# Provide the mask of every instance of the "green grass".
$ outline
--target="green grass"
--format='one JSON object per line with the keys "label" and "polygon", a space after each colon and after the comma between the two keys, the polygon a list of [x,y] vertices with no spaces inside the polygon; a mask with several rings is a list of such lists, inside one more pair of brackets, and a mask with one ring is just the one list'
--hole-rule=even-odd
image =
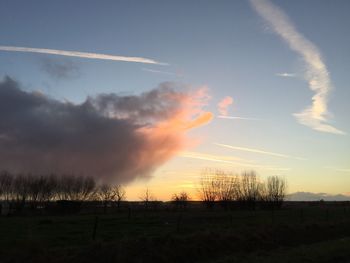
{"label": "green grass", "polygon": [[[95,221],[95,215],[5,217],[0,217],[0,262],[116,262],[180,262],[215,262],[220,259],[224,262],[235,262],[235,257],[240,263],[243,259],[249,262],[265,262],[261,259],[272,260],[267,262],[275,262],[283,254],[290,260],[294,260],[292,255],[308,255],[312,258],[328,259],[326,255],[331,254],[339,248],[340,256],[347,255],[342,248],[349,242],[350,232],[350,213],[342,208],[332,208],[328,212],[324,209],[310,207],[302,210],[298,209],[288,209],[274,212],[268,211],[225,211],[218,209],[212,211],[195,209],[181,212],[167,211],[132,211],[130,219],[127,211],[104,215],[98,215],[98,222],[95,241],[93,238],[93,232]],[[329,248],[334,247],[331,251],[321,247]],[[320,256],[315,252],[321,249]],[[333,245],[321,245],[329,243]]]}
{"label": "green grass", "polygon": [[334,240],[320,242],[312,244],[308,244],[295,247],[285,247],[267,251],[259,251],[246,255],[235,255],[227,256],[222,259],[213,261],[212,263],[238,263],[236,262],[245,263],[257,262],[266,263],[276,263],[283,262],[287,263],[302,262],[313,262],[317,263],[334,262],[349,262],[350,256],[350,238],[342,238]]}

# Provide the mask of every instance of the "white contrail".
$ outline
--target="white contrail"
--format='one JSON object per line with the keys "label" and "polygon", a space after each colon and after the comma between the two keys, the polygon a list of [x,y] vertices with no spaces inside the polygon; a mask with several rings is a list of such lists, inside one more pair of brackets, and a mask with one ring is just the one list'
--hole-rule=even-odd
{"label": "white contrail", "polygon": [[242,159],[241,158],[225,156],[220,156],[195,152],[183,152],[178,155],[181,157],[195,159],[207,161],[216,162],[226,164],[230,166],[239,167],[244,167],[262,169],[268,170],[287,171],[291,169],[289,168],[279,167],[267,165],[263,165],[255,164],[251,161]]}
{"label": "white contrail", "polygon": [[285,73],[276,73],[276,76],[283,77],[288,77],[292,78],[296,76],[294,73],[289,73],[283,72]]}
{"label": "white contrail", "polygon": [[139,57],[134,57],[120,56],[104,54],[84,52],[74,51],[58,50],[54,49],[36,48],[25,47],[9,46],[0,46],[0,51],[19,52],[39,53],[44,54],[57,55],[83,58],[94,59],[107,60],[118,61],[131,62],[151,64],[166,65],[166,63],[162,63],[151,59]]}
{"label": "white contrail", "polygon": [[236,150],[242,151],[255,153],[267,155],[283,158],[288,158],[300,160],[306,160],[305,158],[297,157],[292,156],[284,154],[271,152],[263,150],[250,148],[245,147],[241,147],[224,144],[218,143],[212,143],[215,145],[222,147],[231,149]]}
{"label": "white contrail", "polygon": [[345,134],[344,132],[334,127],[327,123],[329,115],[327,108],[328,98],[330,92],[333,87],[330,78],[327,68],[317,47],[300,33],[296,29],[285,13],[278,7],[274,5],[268,0],[249,0],[256,11],[290,47],[294,51],[301,55],[306,65],[305,79],[308,81],[310,89],[316,93],[312,98],[312,105],[300,113],[293,114],[301,124],[308,126],[317,131],[339,134]]}
{"label": "white contrail", "polygon": [[230,116],[220,115],[218,116],[217,117],[217,118],[226,119],[241,120],[247,120],[258,121],[262,119],[252,118],[242,117],[234,116]]}
{"label": "white contrail", "polygon": [[324,168],[333,170],[334,171],[339,172],[343,172],[350,173],[350,169],[348,168],[340,168],[328,166],[324,167]]}
{"label": "white contrail", "polygon": [[171,75],[177,75],[176,73],[164,71],[157,70],[145,68],[140,69],[143,71],[154,73],[160,74]]}

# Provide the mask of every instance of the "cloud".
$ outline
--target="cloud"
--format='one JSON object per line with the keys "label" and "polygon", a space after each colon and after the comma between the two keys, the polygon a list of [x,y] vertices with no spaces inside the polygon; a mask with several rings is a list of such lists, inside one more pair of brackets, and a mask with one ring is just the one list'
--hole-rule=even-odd
{"label": "cloud", "polygon": [[334,195],[325,193],[321,193],[303,192],[297,192],[287,195],[287,199],[291,201],[318,201],[322,200],[327,201],[350,201],[350,196],[342,194],[338,194]]}
{"label": "cloud", "polygon": [[332,170],[338,172],[350,173],[350,169],[348,168],[340,168],[328,166],[324,167],[324,168]]}
{"label": "cloud", "polygon": [[297,76],[293,73],[276,73],[276,76],[283,77],[290,77],[291,78]]}
{"label": "cloud", "polygon": [[221,163],[235,168],[242,167],[245,169],[255,169],[253,168],[260,169],[278,171],[284,171],[291,170],[288,168],[279,167],[268,165],[264,165],[256,164],[252,161],[236,157],[230,156],[215,155],[195,152],[191,152],[185,151],[179,153],[179,157],[194,159],[207,161]]}
{"label": "cloud", "polygon": [[221,100],[217,105],[219,113],[221,115],[217,116],[217,118],[226,119],[246,120],[257,120],[259,119],[241,117],[233,116],[228,116],[228,110],[229,106],[233,104],[233,98],[229,96],[227,96]]}
{"label": "cloud", "polygon": [[179,153],[179,156],[186,158],[190,158],[204,160],[212,161],[217,162],[227,163],[231,163],[234,161],[246,163],[252,163],[252,161],[251,161],[237,157],[229,156],[218,155],[208,154],[196,152],[187,151],[183,151]]}
{"label": "cloud", "polygon": [[229,96],[227,96],[221,100],[218,104],[217,107],[218,105],[218,110],[221,115],[226,116],[228,115],[228,108],[233,102],[233,98]]}
{"label": "cloud", "polygon": [[69,60],[63,60],[63,61],[47,58],[45,58],[40,61],[40,68],[46,73],[53,78],[58,79],[70,79],[78,77],[80,73],[77,64]]}
{"label": "cloud", "polygon": [[345,134],[344,132],[328,124],[330,114],[329,113],[327,107],[329,94],[333,88],[327,67],[324,62],[321,54],[317,47],[300,33],[296,29],[285,13],[279,8],[267,0],[249,0],[256,11],[289,46],[294,51],[302,57],[306,66],[305,78],[309,84],[309,88],[316,94],[312,98],[312,105],[310,106],[300,113],[296,113],[293,115],[297,118],[298,122],[315,130],[323,132],[338,134]]}
{"label": "cloud", "polygon": [[178,76],[178,74],[171,72],[157,70],[146,68],[142,68],[142,72],[143,71],[154,73],[159,74],[169,75]]}
{"label": "cloud", "polygon": [[255,121],[260,120],[262,119],[252,118],[242,117],[234,116],[230,116],[220,115],[216,117],[218,118],[225,119],[240,120],[250,120]]}
{"label": "cloud", "polygon": [[224,144],[217,143],[213,143],[213,144],[218,146],[235,150],[243,151],[248,152],[256,153],[261,154],[268,155],[276,157],[285,158],[289,158],[301,160],[305,160],[305,158],[298,157],[294,157],[289,155],[278,153],[268,151],[257,149],[249,148],[245,147],[241,147]]}
{"label": "cloud", "polygon": [[162,63],[151,59],[140,57],[136,57],[120,56],[104,54],[74,51],[69,51],[52,49],[38,48],[23,47],[9,46],[0,46],[0,51],[19,52],[39,53],[43,54],[58,55],[63,56],[76,57],[92,59],[107,60],[118,61],[131,62],[151,64],[166,65],[166,63]]}
{"label": "cloud", "polygon": [[163,83],[154,89],[136,96],[120,96],[116,94],[101,94],[95,97],[89,97],[81,104],[59,101],[37,92],[26,92],[20,89],[20,85],[7,76],[0,84],[0,169],[6,169],[15,172],[50,173],[70,173],[94,176],[102,180],[126,183],[139,177],[148,178],[152,172],[179,152],[193,144],[193,140],[187,139],[186,132],[190,129],[205,124],[210,121],[212,114],[203,110],[209,98],[205,87],[190,91],[182,85],[173,83]]}

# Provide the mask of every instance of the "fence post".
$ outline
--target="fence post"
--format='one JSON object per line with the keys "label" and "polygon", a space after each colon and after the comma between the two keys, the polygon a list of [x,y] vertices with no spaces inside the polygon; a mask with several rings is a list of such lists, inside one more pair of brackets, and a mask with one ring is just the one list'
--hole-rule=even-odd
{"label": "fence post", "polygon": [[128,211],[128,221],[130,221],[131,217],[131,209],[129,206]]}
{"label": "fence post", "polygon": [[302,207],[300,210],[300,221],[303,222],[304,220],[304,212]]}
{"label": "fence post", "polygon": [[178,233],[180,229],[180,225],[182,218],[182,213],[180,213],[177,219],[177,226],[176,229]]}
{"label": "fence post", "polygon": [[98,216],[96,216],[94,222],[93,231],[92,236],[92,240],[95,240],[97,231],[98,221]]}

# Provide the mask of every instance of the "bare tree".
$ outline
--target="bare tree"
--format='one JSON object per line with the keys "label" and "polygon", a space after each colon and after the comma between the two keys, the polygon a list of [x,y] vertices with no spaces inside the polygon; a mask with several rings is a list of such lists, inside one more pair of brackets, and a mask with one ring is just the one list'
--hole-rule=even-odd
{"label": "bare tree", "polygon": [[187,192],[183,191],[177,194],[176,192],[172,197],[172,201],[175,205],[176,207],[180,207],[184,209],[187,207],[188,202],[190,199],[190,197]]}
{"label": "bare tree", "polygon": [[112,202],[115,198],[116,194],[113,190],[111,186],[107,184],[102,184],[99,188],[97,192],[97,194],[99,198],[103,203],[104,207],[104,211],[105,215],[107,213],[107,209],[108,203]]}
{"label": "bare tree", "polygon": [[83,201],[87,200],[94,194],[96,185],[95,181],[92,177],[88,177],[72,175],[64,175],[59,178],[57,188],[57,195],[60,200]]}
{"label": "bare tree", "polygon": [[83,177],[82,175],[81,179],[82,183],[81,182],[81,186],[78,192],[79,198],[78,200],[80,200],[84,201],[89,200],[91,196],[95,193],[96,187],[96,183],[93,177]]}
{"label": "bare tree", "polygon": [[286,181],[283,179],[277,176],[271,176],[269,177],[268,177],[265,184],[264,185],[264,190],[262,196],[262,200],[267,203],[268,207],[273,208],[271,209],[279,208],[281,207],[286,195]]}
{"label": "bare tree", "polygon": [[117,203],[117,207],[120,208],[121,204],[121,202],[125,200],[126,198],[126,192],[122,185],[118,184],[113,186],[113,191],[115,192],[116,196],[115,200]]}
{"label": "bare tree", "polygon": [[28,185],[30,184],[30,179],[31,175],[29,175],[19,174],[15,176],[13,184],[12,190],[15,200],[16,205],[19,210],[23,209],[25,205],[25,203],[28,199],[29,195],[29,189]]}
{"label": "bare tree", "polygon": [[156,200],[153,195],[151,191],[150,192],[149,188],[146,188],[144,192],[143,192],[139,198],[143,203],[146,209],[148,209],[151,202],[155,202]]}
{"label": "bare tree", "polygon": [[254,209],[256,205],[257,201],[259,201],[261,197],[262,184],[259,180],[255,172],[253,171],[249,171],[251,172],[244,172],[241,174],[240,181],[239,194],[238,201],[240,201],[245,207]]}
{"label": "bare tree", "polygon": [[11,200],[13,191],[12,192],[13,188],[14,175],[10,173],[7,171],[1,171],[0,176],[0,198],[8,202]]}
{"label": "bare tree", "polygon": [[227,173],[221,170],[216,170],[216,174],[215,178],[218,182],[214,185],[217,185],[218,189],[217,190],[217,199],[224,208],[227,209],[230,203],[233,201],[237,200],[237,199],[239,195],[239,180],[237,176],[232,173]]}
{"label": "bare tree", "polygon": [[219,187],[217,178],[216,177],[215,170],[205,169],[206,170],[202,171],[198,188],[199,196],[200,198],[208,208],[212,208],[218,196],[218,191]]}
{"label": "bare tree", "polygon": [[28,198],[31,202],[32,206],[32,208],[36,208],[38,203],[38,202],[42,201],[43,195],[43,191],[45,187],[46,181],[46,177],[45,177],[41,175],[29,175],[27,179],[27,186],[28,194]]}
{"label": "bare tree", "polygon": [[55,174],[51,174],[45,177],[45,182],[41,191],[41,201],[44,202],[48,202],[54,199],[56,196],[58,185],[58,176]]}

